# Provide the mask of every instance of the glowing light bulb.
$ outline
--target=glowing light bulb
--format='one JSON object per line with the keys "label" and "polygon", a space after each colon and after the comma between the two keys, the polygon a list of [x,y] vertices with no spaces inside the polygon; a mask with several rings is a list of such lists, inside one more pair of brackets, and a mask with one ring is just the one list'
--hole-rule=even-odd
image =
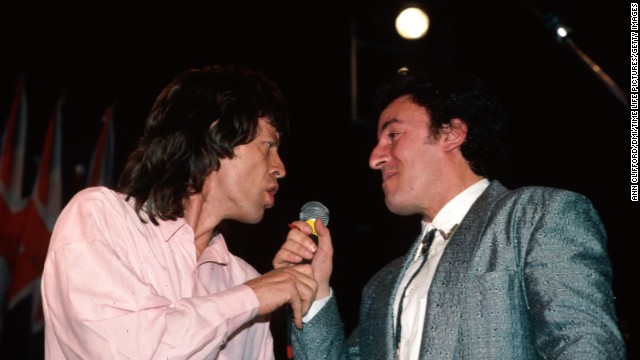
{"label": "glowing light bulb", "polygon": [[411,7],[404,10],[397,16],[395,24],[397,31],[403,38],[413,40],[419,39],[425,36],[429,28],[429,18],[423,10],[415,7]]}
{"label": "glowing light bulb", "polygon": [[563,38],[567,36],[568,32],[567,31],[564,27],[561,26],[557,28],[557,34],[561,37]]}

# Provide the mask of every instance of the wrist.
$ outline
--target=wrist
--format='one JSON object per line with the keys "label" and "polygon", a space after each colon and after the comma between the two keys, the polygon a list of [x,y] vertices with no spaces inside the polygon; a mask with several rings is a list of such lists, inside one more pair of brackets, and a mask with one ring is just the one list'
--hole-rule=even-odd
{"label": "wrist", "polygon": [[319,286],[316,292],[316,300],[322,299],[331,295],[331,289],[328,283],[327,285],[323,285]]}

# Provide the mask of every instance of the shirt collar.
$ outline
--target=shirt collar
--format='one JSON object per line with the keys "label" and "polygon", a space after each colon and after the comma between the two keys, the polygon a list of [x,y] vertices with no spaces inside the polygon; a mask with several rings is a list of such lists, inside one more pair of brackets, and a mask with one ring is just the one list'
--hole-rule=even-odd
{"label": "shirt collar", "polygon": [[[219,233],[213,236],[208,245],[200,256],[198,260],[199,263],[210,261],[225,265],[229,263],[231,258],[231,254],[227,248],[226,243],[222,234]],[[184,218],[178,218],[175,220],[163,220],[159,218],[156,218],[160,232],[164,241],[168,241],[175,236],[178,231],[185,226],[188,228],[191,235],[191,241],[194,241],[193,236],[193,230]],[[141,213],[141,218],[145,221],[149,223],[150,221],[147,213],[143,210]],[[135,207],[135,200],[130,197],[129,202],[130,206]]]}
{"label": "shirt collar", "polygon": [[157,219],[159,224],[159,228],[162,234],[164,241],[167,241],[176,234],[177,231],[184,226],[188,226],[184,218],[179,218],[175,220],[167,220]]}
{"label": "shirt collar", "polygon": [[429,230],[434,227],[446,233],[451,231],[454,226],[460,223],[470,208],[477,199],[486,189],[490,183],[488,179],[484,178],[467,188],[453,198],[440,210],[431,223],[428,223],[422,220],[422,237]]}
{"label": "shirt collar", "polygon": [[[231,255],[222,234],[218,233],[212,237],[207,246],[198,259],[198,263],[213,262],[223,265],[225,265],[229,263]],[[160,229],[164,239],[166,241],[174,237],[181,228],[186,227],[189,229],[190,241],[194,241],[193,236],[193,231],[188,223],[187,224],[184,218],[179,218],[175,221],[169,220],[158,220]]]}
{"label": "shirt collar", "polygon": [[[163,240],[167,241],[174,236],[177,231],[185,225],[187,224],[184,218],[179,218],[175,220],[164,220],[157,217],[155,218],[158,223],[158,227],[162,235]],[[143,207],[141,211],[137,215],[145,222],[150,224],[151,221],[147,213]],[[126,194],[122,194],[123,199],[128,202],[129,206],[135,209],[135,198],[131,196],[128,200],[126,199],[127,195]]]}

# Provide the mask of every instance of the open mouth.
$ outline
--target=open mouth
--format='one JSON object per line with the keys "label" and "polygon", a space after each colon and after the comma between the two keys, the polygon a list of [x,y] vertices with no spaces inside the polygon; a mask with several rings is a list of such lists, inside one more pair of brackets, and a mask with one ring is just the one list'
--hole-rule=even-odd
{"label": "open mouth", "polygon": [[390,173],[383,173],[382,176],[382,182],[383,184],[387,182],[390,178],[394,177],[397,173],[393,172],[388,172]]}
{"label": "open mouth", "polygon": [[271,187],[267,189],[267,191],[271,196],[275,196],[279,189],[279,187],[277,186],[273,186],[275,187]]}
{"label": "open mouth", "polygon": [[279,189],[277,185],[267,189],[267,193],[269,198],[269,202],[266,207],[270,207],[274,206],[275,202],[275,196]]}

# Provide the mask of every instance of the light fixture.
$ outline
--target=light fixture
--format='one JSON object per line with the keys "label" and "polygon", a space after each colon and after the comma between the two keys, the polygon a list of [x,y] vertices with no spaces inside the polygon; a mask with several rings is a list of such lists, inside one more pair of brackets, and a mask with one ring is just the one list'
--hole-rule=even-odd
{"label": "light fixture", "polygon": [[429,28],[429,18],[425,12],[421,9],[416,7],[409,7],[400,12],[396,19],[395,26],[399,35],[406,39],[413,40],[419,39],[425,36]]}

